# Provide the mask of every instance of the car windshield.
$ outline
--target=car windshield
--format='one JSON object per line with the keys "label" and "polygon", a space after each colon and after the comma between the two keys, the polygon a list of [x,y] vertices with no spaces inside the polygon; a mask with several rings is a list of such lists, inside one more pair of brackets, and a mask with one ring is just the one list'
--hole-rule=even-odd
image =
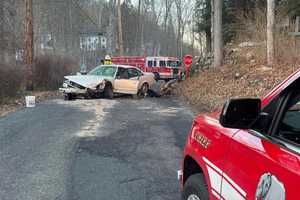
{"label": "car windshield", "polygon": [[116,72],[117,67],[113,66],[99,66],[97,67],[88,73],[90,75],[101,76],[114,77]]}

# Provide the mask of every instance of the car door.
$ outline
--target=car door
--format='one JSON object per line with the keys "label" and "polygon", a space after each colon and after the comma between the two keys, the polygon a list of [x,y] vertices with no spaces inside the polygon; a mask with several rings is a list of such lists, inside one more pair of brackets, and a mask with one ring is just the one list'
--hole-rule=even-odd
{"label": "car door", "polygon": [[136,83],[131,86],[133,87],[129,89],[133,91],[134,91],[136,94],[141,87],[141,85],[144,80],[143,73],[139,70],[135,68],[130,68],[129,70],[128,68],[129,76],[130,80],[136,81]]}
{"label": "car door", "polygon": [[114,88],[114,92],[118,93],[131,94],[136,94],[139,82],[138,78],[134,78],[130,73],[128,68],[119,67],[118,70],[115,81]]}
{"label": "car door", "polygon": [[221,190],[221,194],[223,198],[232,200],[239,199],[275,200],[294,199],[298,199],[298,184],[300,180],[300,165],[298,133],[300,134],[300,120],[300,93],[296,91],[294,86],[291,86],[274,99],[263,109],[264,117],[257,122],[251,130],[241,130],[235,134],[231,143],[227,156],[225,160]]}

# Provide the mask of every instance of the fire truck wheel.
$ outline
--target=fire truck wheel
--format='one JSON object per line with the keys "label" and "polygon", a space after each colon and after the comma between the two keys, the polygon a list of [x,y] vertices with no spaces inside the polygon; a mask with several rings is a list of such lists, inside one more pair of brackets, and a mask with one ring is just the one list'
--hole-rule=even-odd
{"label": "fire truck wheel", "polygon": [[105,87],[104,92],[104,97],[109,99],[113,99],[113,90],[111,85],[109,84],[108,83]]}
{"label": "fire truck wheel", "polygon": [[207,185],[202,174],[194,174],[188,178],[185,184],[183,189],[182,200],[206,200],[210,199],[208,197]]}

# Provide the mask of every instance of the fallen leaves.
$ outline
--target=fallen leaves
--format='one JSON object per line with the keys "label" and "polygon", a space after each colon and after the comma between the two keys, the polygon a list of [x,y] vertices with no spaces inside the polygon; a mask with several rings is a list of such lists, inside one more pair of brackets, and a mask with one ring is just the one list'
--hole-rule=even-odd
{"label": "fallen leaves", "polygon": [[276,66],[269,68],[262,65],[245,64],[238,67],[234,67],[227,65],[221,67],[217,69],[209,69],[199,73],[192,78],[185,81],[179,84],[175,94],[182,96],[199,112],[209,112],[220,108],[226,99],[232,97],[262,97],[269,91],[286,78],[293,72],[297,70],[298,67],[286,65]]}

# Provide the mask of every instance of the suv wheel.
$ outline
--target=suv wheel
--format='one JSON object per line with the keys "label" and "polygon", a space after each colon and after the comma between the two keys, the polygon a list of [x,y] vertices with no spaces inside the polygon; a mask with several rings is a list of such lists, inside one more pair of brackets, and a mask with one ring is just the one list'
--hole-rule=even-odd
{"label": "suv wheel", "polygon": [[182,200],[206,200],[210,199],[208,197],[207,185],[202,174],[196,174],[189,177],[186,182],[183,189]]}

